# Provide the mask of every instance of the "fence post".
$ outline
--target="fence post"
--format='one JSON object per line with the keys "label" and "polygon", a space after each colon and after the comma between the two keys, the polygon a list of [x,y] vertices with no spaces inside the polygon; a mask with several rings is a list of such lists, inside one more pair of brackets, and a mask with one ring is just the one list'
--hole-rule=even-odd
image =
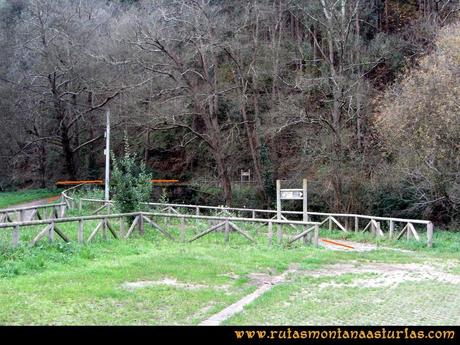
{"label": "fence post", "polygon": [[269,242],[269,246],[273,245],[272,244],[273,234],[273,223],[270,221],[269,220],[268,227],[268,232]]}
{"label": "fence post", "polygon": [[84,240],[84,221],[80,219],[79,221],[78,236],[78,243],[82,244]]}
{"label": "fence post", "polygon": [[224,233],[225,243],[228,243],[229,241],[229,222],[227,218],[225,221],[225,228]]}
{"label": "fence post", "polygon": [[107,240],[107,218],[104,218],[103,221],[102,227],[102,231],[103,239],[106,240]]}
{"label": "fence post", "polygon": [[79,211],[81,214],[82,210],[82,200],[80,197],[79,202]]}
{"label": "fence post", "polygon": [[427,224],[427,246],[430,248],[432,248],[433,242],[433,233],[434,227],[432,222],[431,222]]}
{"label": "fence post", "polygon": [[48,234],[48,238],[50,243],[54,241],[54,222],[52,221],[51,220],[50,227]]}
{"label": "fence post", "polygon": [[119,224],[120,222],[120,237],[123,238],[124,238],[125,234],[125,222],[123,217],[120,217]]}
{"label": "fence post", "polygon": [[180,230],[180,240],[181,242],[185,242],[185,221],[184,217],[181,217],[180,220],[180,226],[179,224]]}
{"label": "fence post", "polygon": [[316,247],[318,247],[319,235],[319,226],[316,224],[314,227],[314,233],[313,242]]}
{"label": "fence post", "polygon": [[17,247],[19,244],[19,240],[20,234],[19,229],[19,225],[16,225],[13,230],[12,239],[12,244],[13,248]]}
{"label": "fence post", "polygon": [[283,231],[282,230],[282,224],[279,224],[278,222],[278,243],[281,244],[282,244]]}
{"label": "fence post", "polygon": [[357,232],[359,231],[359,219],[356,215],[355,218],[355,227],[354,231]]}
{"label": "fence post", "polygon": [[139,217],[138,225],[139,227],[139,233],[142,235],[144,235],[144,226],[143,215],[141,212],[138,217]]}
{"label": "fence post", "polygon": [[393,238],[395,228],[395,224],[393,220],[390,220],[389,225],[389,237],[390,239]]}
{"label": "fence post", "polygon": [[332,220],[330,216],[328,218],[328,225],[329,231],[332,231]]}

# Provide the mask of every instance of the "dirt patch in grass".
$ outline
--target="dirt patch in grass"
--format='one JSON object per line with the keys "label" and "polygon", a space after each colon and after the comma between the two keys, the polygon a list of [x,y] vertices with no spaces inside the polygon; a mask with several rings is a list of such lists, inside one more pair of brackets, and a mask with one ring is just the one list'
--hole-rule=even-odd
{"label": "dirt patch in grass", "polygon": [[362,264],[352,263],[342,263],[332,265],[313,271],[304,271],[305,274],[312,277],[335,276],[340,276],[346,274],[374,274],[374,276],[364,278],[357,277],[346,283],[332,281],[319,284],[319,288],[338,287],[361,287],[365,288],[384,287],[395,287],[403,282],[411,281],[415,282],[433,280],[445,283],[456,284],[460,284],[460,276],[446,272],[443,268],[452,265],[452,263],[446,263],[445,265],[427,264],[415,264],[417,263],[403,264],[373,263]]}
{"label": "dirt patch in grass", "polygon": [[154,286],[169,286],[192,290],[197,289],[209,288],[209,286],[201,284],[196,284],[179,282],[175,279],[168,278],[164,278],[164,279],[156,281],[145,280],[132,282],[126,282],[122,284],[122,287],[129,290],[135,290],[140,288],[144,288]]}

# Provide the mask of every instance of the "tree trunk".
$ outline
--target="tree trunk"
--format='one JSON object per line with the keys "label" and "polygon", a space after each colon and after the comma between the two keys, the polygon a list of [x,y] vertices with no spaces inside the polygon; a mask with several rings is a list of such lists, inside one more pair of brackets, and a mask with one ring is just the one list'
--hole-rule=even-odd
{"label": "tree trunk", "polygon": [[266,195],[262,179],[260,157],[260,145],[257,133],[256,128],[255,120],[250,120],[246,110],[246,103],[244,99],[244,94],[240,94],[240,107],[244,123],[249,145],[250,152],[253,163],[255,180],[256,180],[258,190],[263,200],[266,201]]}

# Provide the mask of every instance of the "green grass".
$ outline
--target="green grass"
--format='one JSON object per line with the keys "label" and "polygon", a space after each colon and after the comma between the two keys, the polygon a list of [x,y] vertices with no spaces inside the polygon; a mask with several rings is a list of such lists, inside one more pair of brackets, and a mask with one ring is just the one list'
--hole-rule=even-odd
{"label": "green grass", "polygon": [[[348,274],[337,277],[308,277],[308,271],[339,263],[442,264],[448,261],[455,263],[446,269],[447,273],[460,275],[458,233],[435,233],[436,247],[430,250],[423,245],[405,241],[377,241],[383,247],[408,247],[415,251],[405,252],[382,249],[369,252],[334,251],[298,244],[288,247],[275,244],[269,246],[263,230],[256,226],[239,223],[240,227],[256,239],[256,244],[250,243],[243,237],[235,233],[230,234],[230,242],[225,244],[223,232],[209,234],[191,243],[172,242],[146,223],[144,237],[135,232],[128,240],[113,240],[109,232],[105,241],[100,231],[90,245],[77,245],[77,224],[66,223],[57,225],[73,242],[67,245],[55,234],[55,242],[50,244],[45,236],[34,248],[28,245],[43,226],[21,228],[20,248],[10,249],[11,229],[0,231],[0,324],[33,325],[43,324],[78,325],[197,324],[255,290],[256,286],[250,283],[249,274],[254,273],[278,274],[295,264],[301,271],[286,282],[277,286],[246,307],[244,311],[227,320],[227,324],[442,324],[458,324],[460,297],[458,286],[433,281],[405,282],[393,288],[366,288],[348,287],[320,289],[319,285],[325,282],[351,283],[355,278],[374,277],[374,273]],[[187,288],[182,286],[156,285],[131,291],[122,287],[123,283],[139,281],[161,281],[165,278],[200,288]],[[333,238],[344,238],[375,242],[370,235],[322,231],[321,236]],[[190,238],[209,227],[208,222],[191,220],[186,224],[186,239]],[[154,220],[178,239],[180,231],[178,220]],[[97,221],[87,221],[84,228],[85,240],[97,225]],[[120,222],[113,220],[112,225],[118,231]],[[78,215],[78,210],[70,210],[68,215]],[[286,227],[286,232],[296,232]]]}
{"label": "green grass", "polygon": [[404,282],[394,287],[371,288],[345,287],[321,289],[319,285],[320,281],[301,276],[292,283],[278,286],[273,289],[250,305],[241,313],[228,320],[225,324],[249,325],[254,324],[273,324],[336,325],[399,325],[403,324],[418,325],[457,325],[460,321],[460,294],[456,285],[433,281],[413,282]]}
{"label": "green grass", "polygon": [[[17,251],[4,252],[0,283],[0,324],[194,324],[215,313],[254,290],[254,286],[247,284],[246,275],[252,272],[282,272],[292,262],[302,261],[305,254],[305,248],[286,250],[280,247],[270,249],[233,242],[227,246],[217,242],[217,237],[190,244],[173,243],[154,234],[148,234],[143,238],[105,242],[99,241],[89,246],[43,244],[41,249],[23,247]],[[168,286],[157,286],[130,291],[121,288],[122,282],[144,280],[160,280],[165,278],[174,279],[181,282],[208,286],[200,289],[187,289]],[[235,274],[241,278],[234,279],[224,274]]]}
{"label": "green grass", "polygon": [[32,190],[27,190],[12,192],[0,192],[0,208],[6,208],[11,207],[18,204],[36,200],[53,196],[58,195],[60,191],[45,189],[30,189]]}

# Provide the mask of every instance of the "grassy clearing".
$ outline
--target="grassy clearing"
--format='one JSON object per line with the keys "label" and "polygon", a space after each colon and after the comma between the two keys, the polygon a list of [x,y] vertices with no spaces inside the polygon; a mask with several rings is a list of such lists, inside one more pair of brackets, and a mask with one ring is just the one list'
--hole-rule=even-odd
{"label": "grassy clearing", "polygon": [[46,189],[34,189],[30,190],[26,190],[13,192],[0,192],[0,208],[4,208],[11,207],[18,204],[39,199],[44,198],[51,197],[59,194],[59,191]]}
{"label": "grassy clearing", "polygon": [[[269,250],[232,241],[227,247],[217,242],[217,235],[192,244],[181,244],[168,241],[153,232],[142,238],[135,238],[124,241],[97,242],[91,246],[65,245],[51,245],[43,244],[42,248],[24,248],[14,253],[5,254],[1,267],[11,267],[2,271],[3,277],[0,281],[0,323],[7,324],[195,324],[254,290],[254,286],[247,284],[246,275],[252,272],[279,272],[285,270],[291,262],[301,261],[305,253],[303,248],[288,250],[278,247]],[[142,280],[160,280],[165,278],[174,279],[180,282],[204,285],[203,289],[187,289],[159,285],[128,292],[121,287],[121,283]]]}
{"label": "grassy clearing", "polygon": [[[322,288],[318,285],[328,279],[317,279],[301,276],[291,283],[276,287],[250,305],[241,313],[228,320],[225,324],[271,324],[340,325],[398,325],[402,324],[421,325],[458,325],[460,321],[460,312],[457,307],[460,303],[460,294],[456,285],[432,281],[420,282],[405,282],[391,288],[360,288],[354,287]],[[361,277],[364,275],[352,275],[351,277],[329,278],[328,280],[335,282],[347,279]]]}
{"label": "grassy clearing", "polygon": [[[0,324],[196,324],[255,290],[248,277],[250,273],[258,272],[274,275],[283,271],[293,264],[306,271],[341,262],[385,262],[392,263],[425,262],[436,257],[429,252],[411,253],[383,250],[368,252],[336,252],[298,245],[288,248],[277,245],[270,247],[262,240],[255,244],[250,244],[241,236],[231,233],[229,245],[223,244],[223,233],[211,234],[189,244],[176,243],[166,239],[157,231],[146,225],[146,233],[143,238],[136,234],[128,240],[103,240],[99,234],[93,244],[85,246],[56,242],[50,245],[45,238],[35,249],[24,245],[17,250],[3,250],[0,261]],[[316,290],[317,284],[328,279],[316,279],[300,276],[289,282],[276,287],[251,305],[242,313],[229,320],[228,324],[293,323],[297,324],[340,323],[373,324],[380,320],[385,323],[434,321],[431,317],[418,321],[408,312],[392,319],[399,304],[412,309],[417,301],[423,302],[420,311],[421,315],[438,315],[444,310],[444,316],[437,319],[437,323],[451,322],[457,309],[448,308],[447,304],[458,305],[458,289],[433,283],[401,285],[398,289],[388,292],[384,289],[364,289]],[[197,289],[160,285],[130,291],[123,288],[122,283],[137,281],[159,281],[165,278],[202,286]],[[191,221],[187,228],[187,239],[206,228],[208,223]],[[175,236],[179,235],[178,222],[166,223],[156,220]],[[438,306],[435,314],[430,314],[429,307],[435,298],[446,300]],[[378,304],[380,309],[371,312],[369,306],[375,304],[375,297],[387,302]],[[76,228],[61,226],[68,236],[76,232]],[[95,224],[84,231],[87,237]],[[257,229],[245,228],[254,236]],[[339,277],[343,281],[353,277]]]}
{"label": "grassy clearing", "polygon": [[[243,312],[226,321],[229,324],[458,324],[460,297],[458,286],[434,281],[405,282],[393,288],[319,288],[325,282],[346,283],[365,277],[372,279],[376,274],[348,274],[336,277],[310,277],[307,272],[333,264],[353,262],[357,264],[378,263],[400,264],[413,263],[419,264],[453,262],[445,271],[460,276],[458,233],[436,233],[434,249],[428,250],[424,245],[405,241],[377,241],[383,247],[395,246],[414,249],[413,253],[382,249],[369,252],[331,251],[298,244],[288,248],[275,244],[270,247],[265,234],[268,229],[242,223],[237,224],[257,240],[252,245],[242,236],[232,232],[229,244],[224,244],[224,234],[220,232],[210,234],[192,243],[172,242],[146,223],[143,238],[136,232],[127,240],[112,240],[109,232],[105,241],[100,231],[91,245],[76,245],[77,223],[57,225],[73,242],[67,245],[55,235],[56,241],[51,245],[45,236],[36,247],[30,248],[28,243],[44,226],[21,229],[21,246],[13,251],[9,246],[11,239],[11,229],[1,231],[0,239],[0,324],[36,325],[41,324],[78,325],[109,324],[197,324],[256,289],[248,277],[252,273],[280,274],[293,264],[301,271],[287,282],[277,286],[247,307]],[[131,291],[122,287],[125,282],[148,281],[160,282],[166,279],[191,286],[160,284]],[[369,234],[348,234],[321,229],[321,236],[375,242]],[[190,238],[209,227],[208,222],[191,220],[186,224],[186,239]],[[178,239],[180,233],[179,220],[153,219]],[[85,240],[97,225],[97,221],[87,221],[85,225]],[[119,231],[119,220],[111,222],[115,230]],[[286,235],[293,234],[296,230],[285,227]],[[78,210],[70,210],[68,216],[77,215]]]}

